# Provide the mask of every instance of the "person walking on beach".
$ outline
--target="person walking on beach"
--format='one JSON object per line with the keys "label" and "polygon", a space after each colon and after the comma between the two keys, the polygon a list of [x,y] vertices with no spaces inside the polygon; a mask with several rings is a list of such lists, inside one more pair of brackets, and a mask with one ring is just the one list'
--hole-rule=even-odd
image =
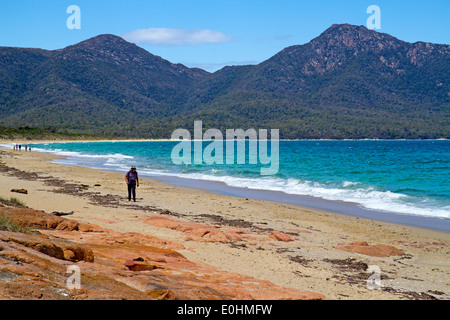
{"label": "person walking on beach", "polygon": [[132,166],[130,172],[129,170],[125,176],[125,180],[127,184],[128,188],[128,200],[131,201],[131,196],[133,196],[133,201],[136,202],[136,187],[139,187],[139,180],[137,171],[135,166]]}

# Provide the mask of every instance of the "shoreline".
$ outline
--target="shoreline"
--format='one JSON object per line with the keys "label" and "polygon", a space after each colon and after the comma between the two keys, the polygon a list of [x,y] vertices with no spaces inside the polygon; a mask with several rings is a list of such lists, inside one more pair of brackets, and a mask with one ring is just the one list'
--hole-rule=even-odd
{"label": "shoreline", "polygon": [[220,195],[243,198],[249,198],[257,200],[276,202],[282,204],[296,205],[300,207],[320,210],[330,213],[351,216],[373,220],[434,230],[446,232],[450,232],[450,219],[442,218],[403,214],[365,208],[356,203],[336,200],[329,200],[317,197],[302,195],[289,194],[279,191],[246,188],[230,186],[220,181],[198,180],[178,177],[142,175],[142,176],[176,186],[197,189],[211,192]]}
{"label": "shoreline", "polygon": [[[342,200],[331,200],[315,196],[305,195],[290,194],[280,191],[248,188],[231,186],[220,181],[195,179],[166,175],[141,174],[140,177],[145,177],[175,186],[190,188],[212,192],[216,194],[237,197],[271,201],[325,211],[329,213],[346,215],[386,222],[423,228],[446,232],[450,232],[450,219],[437,217],[425,216],[373,209],[365,207],[358,203]],[[172,140],[120,140],[72,141],[36,142],[33,143],[62,143],[118,142],[124,141],[141,142],[174,141]],[[81,165],[60,163],[63,165],[73,165],[112,172],[120,172],[117,170],[104,167],[93,167]],[[58,158],[69,159],[69,157],[61,156],[51,152],[44,152],[42,153],[58,156]],[[285,140],[288,141],[303,141],[301,140]],[[306,141],[321,141],[319,140],[303,140]],[[0,151],[3,145],[0,142]],[[320,140],[323,141],[333,141],[331,140]],[[351,140],[354,141],[363,141],[361,140]]]}
{"label": "shoreline", "polygon": [[[450,272],[448,260],[450,237],[448,233],[434,230],[333,213],[306,207],[269,201],[216,194],[207,191],[171,185],[157,180],[143,177],[137,192],[138,203],[129,203],[126,199],[126,191],[123,180],[124,173],[113,172],[76,166],[52,163],[51,160],[65,157],[36,152],[16,152],[0,149],[0,196],[17,198],[33,209],[46,211],[76,212],[67,218],[81,222],[90,223],[119,232],[130,232],[153,236],[182,244],[185,249],[180,251],[189,260],[209,265],[224,271],[241,274],[268,281],[284,287],[321,293],[332,299],[410,299],[414,297],[433,297],[437,299],[450,299],[450,287],[447,282]],[[163,220],[178,223],[209,225],[224,231],[233,226],[238,228],[248,238],[231,242],[196,240],[182,231],[154,223]],[[337,249],[355,241],[366,242],[371,245],[383,244],[395,247],[403,251],[403,255],[379,257]],[[382,270],[383,290],[371,290],[366,287],[367,274],[362,270],[342,270],[337,263],[377,265]],[[266,235],[271,232],[282,233],[288,241],[274,240]],[[29,194],[10,193],[11,188],[26,188]]]}

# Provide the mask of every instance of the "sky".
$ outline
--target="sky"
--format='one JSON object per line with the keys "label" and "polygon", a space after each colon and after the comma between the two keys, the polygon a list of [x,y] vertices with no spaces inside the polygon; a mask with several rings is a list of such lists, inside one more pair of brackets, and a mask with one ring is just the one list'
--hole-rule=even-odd
{"label": "sky", "polygon": [[[376,31],[390,34],[398,39],[409,42],[419,41],[446,44],[450,44],[450,0],[252,0],[68,0],[0,0],[0,46],[41,48],[51,50],[64,48],[100,34],[112,34],[120,36],[173,63],[181,63],[189,67],[198,67],[213,72],[227,65],[256,64],[268,59],[288,46],[305,44],[318,36],[333,24],[344,23],[367,26],[367,20],[375,13],[366,9],[372,5],[378,5],[380,26]],[[71,5],[76,5],[80,11],[67,10]],[[75,22],[79,22],[79,28],[74,28]]]}

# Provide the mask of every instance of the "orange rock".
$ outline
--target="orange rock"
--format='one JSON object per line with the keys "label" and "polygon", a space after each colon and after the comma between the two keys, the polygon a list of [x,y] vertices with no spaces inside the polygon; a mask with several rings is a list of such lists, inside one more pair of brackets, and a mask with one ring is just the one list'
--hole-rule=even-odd
{"label": "orange rock", "polygon": [[[22,234],[4,231],[0,231],[0,270],[5,278],[14,281],[0,281],[0,299],[39,299],[43,300],[74,299],[104,300],[121,299],[135,300],[146,299],[155,299],[162,300],[179,299],[183,300],[228,299],[277,300],[284,299],[325,299],[322,294],[278,286],[271,282],[236,273],[220,270],[206,264],[190,261],[173,248],[185,248],[177,243],[138,233],[121,233],[110,230],[86,234],[64,226],[75,225],[66,222],[60,228],[65,230],[49,229],[42,229],[50,218],[43,213],[31,212],[28,216],[41,234]],[[158,220],[168,226],[173,226],[199,241],[231,241],[248,237],[242,229],[234,228],[221,228],[199,224],[164,220]],[[76,262],[82,273],[80,289],[67,290],[68,268],[71,264],[67,260]],[[5,207],[0,207],[0,217],[4,214]],[[27,212],[23,211],[20,219],[27,217]],[[141,261],[131,261],[137,257],[142,257]],[[130,270],[143,272],[130,272]],[[21,263],[10,263],[16,261]]]}
{"label": "orange rock", "polygon": [[7,242],[11,242],[19,244],[58,259],[73,261],[79,261],[94,262],[94,256],[93,251],[73,243],[51,238],[44,235],[33,235],[10,232],[2,232],[0,235],[0,240]]}
{"label": "orange rock", "polygon": [[44,241],[39,242],[35,243],[32,239],[31,241],[25,244],[26,245],[31,247],[35,250],[55,258],[60,259],[64,259],[64,252],[62,248],[50,242]]}
{"label": "orange rock", "polygon": [[64,253],[62,248],[49,241],[47,237],[40,235],[30,235],[21,233],[9,232],[3,231],[5,232],[0,232],[0,240],[6,242],[10,242],[19,244],[50,256],[59,259],[64,259]]}
{"label": "orange rock", "polygon": [[145,294],[157,300],[176,300],[176,296],[169,290],[150,290],[145,293]]}
{"label": "orange rock", "polygon": [[127,270],[136,271],[150,271],[161,267],[156,266],[156,265],[138,261],[126,261],[124,265],[129,269]]}
{"label": "orange rock", "polygon": [[96,225],[89,224],[85,223],[79,223],[78,226],[78,230],[81,232],[104,232],[105,230]]}
{"label": "orange rock", "polygon": [[188,235],[187,240],[202,242],[229,242],[247,239],[253,238],[246,234],[244,230],[237,228],[220,228],[216,226],[209,225],[190,222],[177,221],[164,217],[155,216],[144,219],[144,222],[154,226],[167,228],[184,233]]}
{"label": "orange rock", "polygon": [[65,219],[59,217],[53,216],[42,211],[39,211],[26,208],[4,207],[1,211],[0,215],[8,218],[21,225],[22,225],[34,228],[54,228]]}
{"label": "orange rock", "polygon": [[71,231],[76,230],[84,232],[99,232],[103,231],[101,228],[95,225],[80,223],[74,220],[64,218],[52,215],[45,212],[26,208],[17,208],[3,207],[0,215],[6,217],[21,225],[33,228],[41,228],[63,230]]}
{"label": "orange rock", "polygon": [[177,222],[171,219],[165,217],[161,217],[155,216],[157,217],[150,217],[144,220],[144,222],[150,224],[154,226],[167,228],[175,230],[176,229],[180,227],[180,224]]}
{"label": "orange rock", "polygon": [[[94,254],[92,250],[76,244],[70,244],[72,243],[68,244],[62,244],[61,247],[63,248],[64,252],[64,260],[77,261],[94,262]],[[66,259],[66,251],[68,255],[71,259]],[[72,254],[68,253],[70,252],[74,253]]]}
{"label": "orange rock", "polygon": [[404,252],[392,246],[384,244],[370,245],[366,242],[362,241],[356,241],[350,243],[346,245],[339,245],[336,249],[345,251],[358,253],[371,256],[380,257],[386,257],[405,254]]}
{"label": "orange rock", "polygon": [[58,230],[64,230],[71,231],[78,230],[79,223],[77,221],[66,219],[64,219],[61,223],[60,222],[56,228]]}
{"label": "orange rock", "polygon": [[275,240],[279,241],[288,242],[298,240],[298,238],[287,234],[282,232],[272,232],[266,235]]}
{"label": "orange rock", "polygon": [[73,261],[75,262],[76,261],[76,257],[75,253],[71,250],[64,250],[63,252],[64,256],[64,260]]}

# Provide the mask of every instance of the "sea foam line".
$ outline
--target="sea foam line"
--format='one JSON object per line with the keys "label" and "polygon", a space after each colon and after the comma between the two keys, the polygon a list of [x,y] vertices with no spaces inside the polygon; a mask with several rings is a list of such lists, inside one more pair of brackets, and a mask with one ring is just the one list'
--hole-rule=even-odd
{"label": "sea foam line", "polygon": [[[288,179],[272,178],[247,178],[228,176],[217,176],[201,173],[177,173],[155,170],[142,170],[141,168],[140,172],[150,175],[158,175],[209,181],[222,182],[229,186],[256,190],[277,191],[293,195],[309,196],[321,198],[326,200],[352,202],[360,205],[368,209],[411,215],[442,218],[450,218],[450,206],[445,206],[441,208],[436,208],[428,207],[423,205],[419,207],[414,202],[414,198],[410,196],[389,191],[381,191],[371,186],[367,186],[349,190],[344,188],[332,187],[325,186],[317,182],[309,181],[302,181],[292,178]],[[344,182],[343,186],[355,185],[360,184],[356,182]]]}

